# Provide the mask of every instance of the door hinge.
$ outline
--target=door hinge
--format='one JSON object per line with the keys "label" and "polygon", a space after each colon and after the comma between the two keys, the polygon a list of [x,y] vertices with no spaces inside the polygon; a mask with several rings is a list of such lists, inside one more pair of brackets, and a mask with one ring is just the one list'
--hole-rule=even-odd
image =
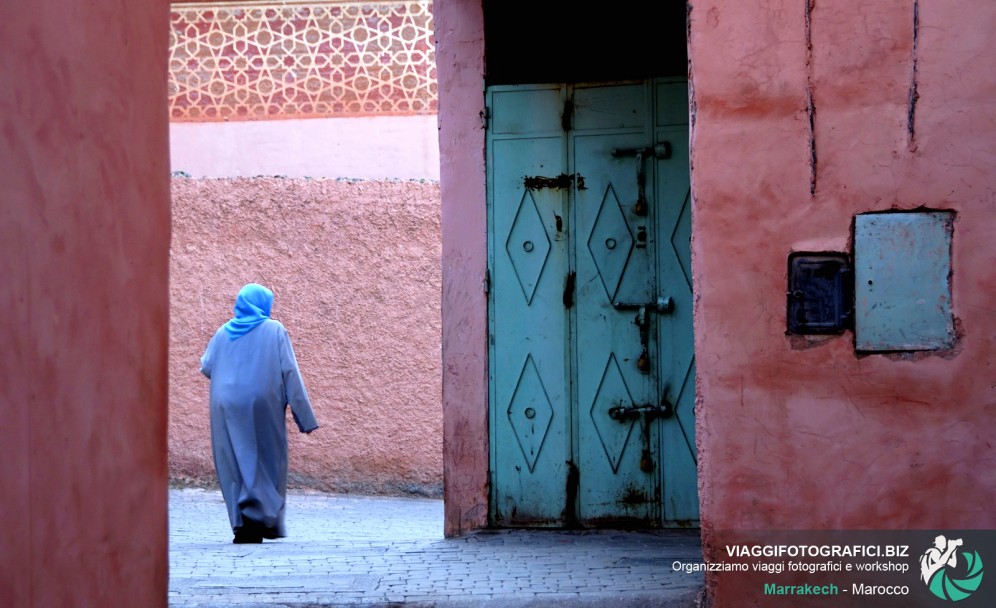
{"label": "door hinge", "polygon": [[574,106],[572,97],[565,99],[561,120],[563,131],[567,132],[571,131],[573,122]]}
{"label": "door hinge", "polygon": [[489,126],[491,115],[490,108],[486,105],[480,113],[480,117],[482,122],[482,128],[487,130]]}
{"label": "door hinge", "polygon": [[574,303],[575,292],[576,272],[570,272],[566,277],[564,293],[563,294],[563,302],[566,309],[570,309]]}
{"label": "door hinge", "polygon": [[491,284],[490,273],[489,269],[486,269],[484,275],[483,282],[482,280],[483,292],[486,294],[490,294],[491,288]]}

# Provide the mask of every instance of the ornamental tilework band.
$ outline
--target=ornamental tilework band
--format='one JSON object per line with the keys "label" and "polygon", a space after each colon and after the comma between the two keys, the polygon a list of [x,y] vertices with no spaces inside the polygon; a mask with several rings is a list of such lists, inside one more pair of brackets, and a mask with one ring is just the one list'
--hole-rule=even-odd
{"label": "ornamental tilework band", "polygon": [[403,2],[235,3],[185,3],[172,5],[169,71],[169,105],[171,121],[209,121],[373,115],[427,115],[436,113],[437,107],[431,0]]}

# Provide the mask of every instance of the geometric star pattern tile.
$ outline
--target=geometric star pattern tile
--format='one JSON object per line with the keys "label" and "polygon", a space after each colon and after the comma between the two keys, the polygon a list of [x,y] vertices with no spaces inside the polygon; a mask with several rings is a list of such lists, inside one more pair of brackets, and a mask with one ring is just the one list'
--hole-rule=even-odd
{"label": "geometric star pattern tile", "polygon": [[252,1],[171,4],[169,72],[169,108],[171,121],[213,121],[372,115],[433,115],[437,109],[437,98],[431,1],[375,2],[254,2]]}

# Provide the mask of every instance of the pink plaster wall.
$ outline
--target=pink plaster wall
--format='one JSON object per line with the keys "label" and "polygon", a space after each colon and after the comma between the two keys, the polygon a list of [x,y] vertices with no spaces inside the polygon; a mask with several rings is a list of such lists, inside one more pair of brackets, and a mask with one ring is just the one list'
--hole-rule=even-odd
{"label": "pink plaster wall", "polygon": [[[991,237],[996,206],[996,113],[994,80],[996,5],[982,0],[919,4],[916,75],[913,71],[913,2],[842,2],[812,4],[809,51],[804,2],[695,2],[690,17],[690,57],[694,89],[692,146],[693,224],[700,492],[706,560],[718,559],[729,530],[794,529],[896,529],[993,528],[996,524],[996,463],[990,431],[996,426],[996,370],[992,367],[996,318],[990,299],[996,290],[996,244]],[[786,256],[794,250],[848,249],[853,214],[921,206],[957,211],[953,249],[953,309],[963,336],[955,351],[931,356],[855,356],[852,333],[822,341],[785,337]],[[738,606],[743,592],[728,577],[709,577],[714,606]],[[816,171],[812,174],[807,87],[813,92]],[[915,131],[908,129],[910,85],[916,79]]]}
{"label": "pink plaster wall", "polygon": [[0,90],[0,296],[4,347],[0,354],[0,407],[4,437],[0,444],[0,517],[4,531],[0,549],[0,605],[15,607],[167,606],[167,478],[166,455],[169,202],[166,98],[167,2],[152,1],[136,5],[110,0],[88,2],[2,3],[0,58],[4,85]]}
{"label": "pink plaster wall", "polygon": [[188,123],[173,122],[169,127],[172,171],[181,171],[193,177],[252,177],[260,175],[289,177],[381,179],[439,179],[439,154],[436,116],[389,116]]}
{"label": "pink plaster wall", "polygon": [[437,76],[439,83],[439,147],[441,160],[443,307],[442,355],[443,367],[445,534],[451,536],[487,525],[488,434],[487,421],[487,300],[483,288],[487,265],[486,180],[484,161],[485,133],[480,119],[483,109],[484,35],[481,3],[434,0],[433,11],[437,41]]}
{"label": "pink plaster wall", "polygon": [[231,316],[235,294],[243,284],[254,281],[269,286],[275,293],[273,316],[287,327],[321,428],[310,435],[300,435],[291,421],[290,480],[294,485],[338,491],[437,494],[442,484],[442,411],[440,403],[440,283],[439,187],[434,182],[279,179],[175,179],[173,183],[173,236],[170,271],[170,379],[169,466],[173,479],[214,484],[207,401],[208,381],[199,373],[199,358],[215,330]]}

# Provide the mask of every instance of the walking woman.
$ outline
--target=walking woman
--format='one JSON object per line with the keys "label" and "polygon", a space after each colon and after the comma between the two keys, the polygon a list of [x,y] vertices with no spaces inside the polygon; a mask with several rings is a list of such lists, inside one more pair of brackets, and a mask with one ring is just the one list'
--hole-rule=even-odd
{"label": "walking woman", "polygon": [[290,406],[296,424],[302,433],[309,433],[319,427],[302,380],[287,331],[281,323],[269,318],[273,302],[273,292],[262,285],[251,283],[240,289],[235,302],[234,317],[219,328],[210,341],[201,360],[201,372],[210,379],[210,421],[213,456],[219,483],[226,503],[235,543],[255,543],[286,536],[284,520],[288,458],[286,407]]}

